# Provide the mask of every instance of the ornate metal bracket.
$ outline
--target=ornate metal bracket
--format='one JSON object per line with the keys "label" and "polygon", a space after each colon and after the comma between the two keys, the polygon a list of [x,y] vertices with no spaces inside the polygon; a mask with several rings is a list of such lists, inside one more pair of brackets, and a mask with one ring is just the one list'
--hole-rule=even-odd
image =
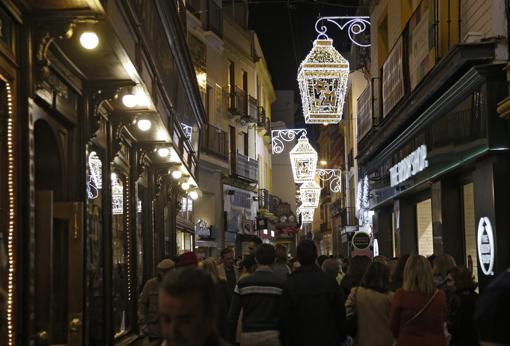
{"label": "ornate metal bracket", "polygon": [[329,181],[329,184],[331,192],[341,192],[341,170],[339,169],[316,169],[316,175],[323,181]]}
{"label": "ornate metal bracket", "polygon": [[315,28],[318,34],[318,39],[328,39],[327,31],[327,27],[322,23],[326,22],[335,24],[341,31],[347,28],[349,37],[352,43],[360,47],[370,47],[371,45],[369,42],[368,44],[357,42],[354,36],[361,34],[366,31],[370,24],[370,17],[366,16],[332,16],[330,17],[321,17],[317,20],[315,24]]}
{"label": "ornate metal bracket", "polygon": [[306,136],[307,134],[307,129],[286,129],[282,130],[271,130],[272,146],[272,154],[281,154],[283,151],[285,146],[284,142],[290,142],[296,139],[297,135]]}

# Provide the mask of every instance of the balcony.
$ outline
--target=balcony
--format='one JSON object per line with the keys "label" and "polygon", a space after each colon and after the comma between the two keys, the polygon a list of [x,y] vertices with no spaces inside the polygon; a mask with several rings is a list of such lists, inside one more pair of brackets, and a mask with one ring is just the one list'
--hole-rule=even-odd
{"label": "balcony", "polygon": [[232,175],[238,178],[246,181],[250,183],[258,183],[258,161],[247,156],[243,155],[237,152],[233,155],[231,162],[232,168]]}
{"label": "balcony", "polygon": [[248,100],[247,93],[243,90],[237,87],[233,88],[229,88],[228,101],[228,110],[232,116],[239,116],[243,117],[247,116],[248,112]]}
{"label": "balcony", "polygon": [[340,211],[341,225],[344,226],[355,226],[358,224],[357,220],[355,216],[355,208],[353,207],[345,207],[347,208],[342,208]]}
{"label": "balcony", "polygon": [[228,161],[228,136],[226,132],[212,125],[207,125],[201,132],[200,138],[201,150],[206,153],[214,156],[224,161]]}
{"label": "balcony", "polygon": [[258,100],[251,96],[248,96],[248,116],[250,120],[249,121],[253,123],[256,123],[258,119]]}
{"label": "balcony", "polygon": [[223,35],[223,14],[222,7],[217,4],[214,0],[208,0],[208,10],[207,23],[205,29],[213,32],[221,38]]}
{"label": "balcony", "polygon": [[267,136],[271,136],[271,125],[270,121],[266,115],[265,109],[262,105],[258,107],[257,120],[257,124],[258,130],[262,133]]}

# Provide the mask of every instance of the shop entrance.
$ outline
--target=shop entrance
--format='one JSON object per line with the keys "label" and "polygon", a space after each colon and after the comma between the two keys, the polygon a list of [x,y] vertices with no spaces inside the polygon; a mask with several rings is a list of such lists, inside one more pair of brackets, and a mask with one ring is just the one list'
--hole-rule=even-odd
{"label": "shop entrance", "polygon": [[432,211],[432,204],[430,198],[416,204],[416,224],[418,247],[418,254],[425,256],[429,256],[434,253],[433,244],[433,234]]}
{"label": "shop entrance", "polygon": [[35,327],[36,333],[34,340],[36,345],[82,345],[83,277],[83,243],[82,226],[83,210],[82,203],[64,201],[64,187],[67,182],[64,176],[63,160],[57,139],[50,125],[43,120],[37,120],[34,127],[35,169],[35,251],[34,259],[35,267]]}

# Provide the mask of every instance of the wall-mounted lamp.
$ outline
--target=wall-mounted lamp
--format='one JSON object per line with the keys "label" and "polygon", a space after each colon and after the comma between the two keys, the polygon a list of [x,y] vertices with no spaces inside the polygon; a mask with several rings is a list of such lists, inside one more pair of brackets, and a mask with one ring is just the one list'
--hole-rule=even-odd
{"label": "wall-mounted lamp", "polygon": [[91,31],[86,31],[81,34],[79,39],[80,43],[84,48],[88,50],[92,50],[96,48],[98,46],[99,42],[99,38],[97,34],[95,32]]}

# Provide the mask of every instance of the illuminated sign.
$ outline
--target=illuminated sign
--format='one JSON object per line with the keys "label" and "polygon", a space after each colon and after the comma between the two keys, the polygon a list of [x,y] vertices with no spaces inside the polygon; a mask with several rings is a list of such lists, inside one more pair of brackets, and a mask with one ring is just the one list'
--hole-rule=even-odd
{"label": "illuminated sign", "polygon": [[352,246],[357,250],[367,250],[370,246],[371,238],[370,236],[367,232],[359,231],[353,235],[352,240]]}
{"label": "illuminated sign", "polygon": [[493,231],[490,221],[488,217],[481,217],[478,226],[477,237],[478,255],[479,261],[482,272],[486,275],[494,275],[493,268],[494,268],[495,250],[495,245]]}
{"label": "illuminated sign", "polygon": [[397,164],[390,168],[390,182],[392,187],[397,185],[403,182],[422,171],[428,167],[427,154],[427,147],[424,145],[423,144]]}
{"label": "illuminated sign", "polygon": [[380,256],[379,255],[379,248],[378,241],[379,240],[375,239],[373,241],[373,253],[374,257]]}

